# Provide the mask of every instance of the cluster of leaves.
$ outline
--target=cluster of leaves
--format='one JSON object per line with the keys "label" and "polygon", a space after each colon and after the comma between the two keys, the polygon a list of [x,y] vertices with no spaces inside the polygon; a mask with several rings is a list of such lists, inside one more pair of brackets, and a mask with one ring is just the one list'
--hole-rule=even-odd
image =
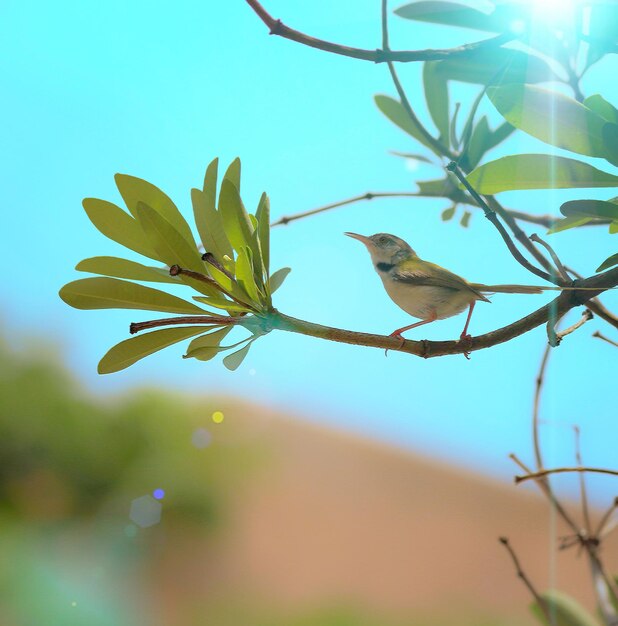
{"label": "cluster of leaves", "polygon": [[[224,365],[233,371],[239,366],[253,342],[267,331],[261,321],[272,308],[272,294],[280,286],[290,270],[286,267],[270,275],[269,270],[270,209],[267,194],[262,194],[255,214],[248,214],[240,197],[240,161],[235,159],[224,174],[217,199],[218,162],[216,158],[207,168],[202,189],[192,189],[191,194],[195,221],[203,249],[197,244],[190,226],[170,198],[149,182],[127,175],[115,175],[116,184],[129,212],[107,201],[90,198],[84,200],[83,205],[90,220],[101,233],[123,246],[164,266],[149,266],[127,259],[103,256],[83,260],[76,266],[77,270],[101,275],[71,282],[60,289],[60,297],[68,304],[79,309],[136,309],[199,316],[188,325],[154,331],[128,339],[111,348],[99,363],[98,373],[116,372],[130,366],[140,359],[168,346],[193,337],[185,357],[207,361],[223,351],[239,348],[224,358]],[[133,281],[162,283],[192,288],[197,294],[192,297],[199,305],[163,291],[142,285]],[[222,346],[221,342],[236,325],[249,330],[250,335],[231,345]]]}
{"label": "cluster of leaves", "polygon": [[[403,6],[394,12],[405,19],[518,35],[518,48],[477,49],[470,53],[424,64],[423,81],[427,107],[438,134],[430,137],[416,117],[411,117],[404,103],[384,95],[376,96],[376,105],[393,122],[438,157],[455,158],[471,184],[480,194],[491,195],[510,190],[618,187],[618,176],[577,159],[551,154],[516,154],[479,165],[484,156],[517,129],[559,149],[604,160],[607,164],[618,166],[618,110],[598,93],[580,102],[557,91],[541,87],[538,83],[565,82],[579,94],[578,79],[605,54],[616,51],[615,34],[618,23],[618,5],[600,3],[589,7],[586,35],[582,33],[583,14],[580,7],[559,32],[552,24],[533,20],[532,3],[495,2],[494,12],[488,14],[454,2],[422,1]],[[605,200],[576,200],[564,203],[560,209],[565,218],[556,222],[549,233],[593,223],[609,224],[609,233],[618,233],[618,197]],[[453,218],[457,205],[472,202],[455,179],[448,175],[442,179],[418,182],[419,196],[448,198],[453,204],[441,214],[444,221]],[[450,110],[448,81],[456,81],[481,85],[482,89],[472,106],[460,134],[457,130],[459,102]],[[476,120],[478,108],[486,95],[505,122],[492,131],[485,115]],[[579,74],[573,69],[581,39],[587,42],[587,53]],[[603,262],[596,271],[601,271],[618,263],[618,253]],[[461,219],[462,225],[467,226],[470,214],[467,210]],[[430,160],[426,156],[403,154],[408,157]]]}

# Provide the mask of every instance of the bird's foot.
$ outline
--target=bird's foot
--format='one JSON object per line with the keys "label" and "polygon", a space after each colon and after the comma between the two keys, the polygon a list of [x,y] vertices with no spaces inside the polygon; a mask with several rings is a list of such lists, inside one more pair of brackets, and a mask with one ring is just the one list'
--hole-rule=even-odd
{"label": "bird's foot", "polygon": [[471,335],[466,333],[462,333],[460,336],[459,343],[463,344],[464,348],[463,354],[467,360],[470,360],[470,351],[466,349],[465,348],[467,343],[469,348],[470,347],[471,347],[472,336]]}
{"label": "bird's foot", "polygon": [[[397,331],[395,331],[388,336],[390,337],[397,338],[400,340],[400,344],[399,348],[403,347],[403,346],[405,342],[405,338]],[[389,355],[388,354],[388,349],[389,348],[385,349],[385,356]]]}

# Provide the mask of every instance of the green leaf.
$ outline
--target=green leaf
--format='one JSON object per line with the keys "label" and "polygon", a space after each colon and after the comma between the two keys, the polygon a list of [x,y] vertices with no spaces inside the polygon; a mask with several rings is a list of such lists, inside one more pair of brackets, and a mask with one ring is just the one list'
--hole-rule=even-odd
{"label": "green leaf", "polygon": [[594,218],[608,219],[613,220],[618,220],[618,204],[610,201],[594,200],[576,200],[563,203],[560,209],[561,213],[566,216],[586,216]]}
{"label": "green leaf", "polygon": [[380,111],[392,122],[419,142],[435,152],[433,148],[422,132],[419,125],[414,122],[400,101],[394,99],[384,95],[376,95],[374,98],[376,104]]}
{"label": "green leaf", "polygon": [[611,163],[618,166],[618,124],[607,123],[603,126],[602,135],[603,146],[605,150],[605,158]]}
{"label": "green leaf", "polygon": [[153,249],[158,253],[161,260],[169,266],[178,265],[183,268],[192,270],[203,274],[205,268],[200,253],[195,244],[191,244],[158,212],[146,204],[139,202],[136,208],[136,215]]}
{"label": "green leaf", "polygon": [[269,283],[270,293],[273,294],[282,284],[291,271],[291,268],[285,267],[278,270],[271,275]]}
{"label": "green leaf", "polygon": [[240,193],[241,162],[238,157],[231,162],[224,176],[224,180],[230,181],[236,188],[239,193]]}
{"label": "green leaf", "polygon": [[443,179],[424,181],[417,181],[419,195],[427,197],[443,197],[448,198],[454,202],[452,203],[464,203],[468,202],[468,198],[466,194],[453,183],[452,179],[449,177]]}
{"label": "green leaf", "polygon": [[147,257],[158,260],[157,255],[152,249],[138,222],[119,207],[107,201],[87,197],[83,202],[83,206],[89,218],[93,224],[102,234],[123,246]]}
{"label": "green leaf", "polygon": [[248,308],[226,299],[224,297],[218,298],[205,296],[193,296],[193,299],[199,302],[212,307],[230,312],[235,312],[239,313],[244,312],[250,312]]}
{"label": "green leaf", "polygon": [[136,177],[116,173],[115,178],[117,187],[125,202],[128,209],[134,217],[138,218],[137,212],[138,202],[149,206],[162,216],[176,229],[187,242],[195,246],[195,242],[189,225],[171,199],[162,191],[151,183]]}
{"label": "green leaf", "polygon": [[547,63],[540,58],[518,50],[503,48],[492,48],[491,50],[479,49],[470,52],[465,55],[454,56],[439,62],[435,71],[443,75],[445,79],[476,84],[534,83],[554,80],[556,76]]}
{"label": "green leaf", "polygon": [[255,282],[253,269],[249,257],[247,248],[243,248],[238,252],[238,256],[236,264],[236,277],[242,287],[254,302],[260,303],[262,299],[259,294],[257,286]]}
{"label": "green leaf", "polygon": [[447,81],[441,75],[436,72],[436,62],[430,61],[423,64],[423,79],[425,99],[431,116],[440,134],[439,137],[443,143],[448,142],[449,136],[449,97]]}
{"label": "green leaf", "polygon": [[467,149],[467,159],[468,163],[471,168],[475,167],[479,162],[485,153],[490,147],[491,133],[486,116],[482,116],[472,132]]}
{"label": "green leaf", "polygon": [[596,270],[596,272],[600,272],[610,268],[618,264],[618,253],[616,253],[607,258]]}
{"label": "green leaf", "polygon": [[390,155],[391,154],[395,156],[418,161],[431,164],[434,162],[425,156],[420,154],[411,153],[395,151],[390,151]]}
{"label": "green leaf", "polygon": [[240,365],[244,359],[247,355],[253,341],[249,341],[244,347],[237,351],[227,356],[223,359],[223,363],[226,368],[231,371],[235,371]]}
{"label": "green leaf", "polygon": [[571,159],[541,154],[525,154],[504,157],[480,166],[468,175],[467,179],[477,192],[485,194],[493,194],[510,190],[566,188],[618,187],[618,177],[595,168],[585,163]]}
{"label": "green leaf", "polygon": [[614,221],[609,224],[609,232],[610,234],[614,234],[618,233],[618,221]]}
{"label": "green leaf", "polygon": [[250,243],[253,230],[250,220],[242,202],[237,188],[230,180],[224,179],[221,186],[219,201],[219,211],[223,221],[223,226],[228,239],[238,254],[244,248],[250,246]]}
{"label": "green leaf", "polygon": [[63,301],[75,308],[84,310],[117,308],[122,309],[135,309],[177,313],[200,314],[208,314],[207,312],[191,303],[159,290],[122,280],[103,277],[97,277],[77,280],[67,284],[60,290],[59,294]]}
{"label": "green leaf", "polygon": [[195,358],[199,360],[206,361],[210,360],[216,356],[219,352],[225,349],[220,347],[220,343],[233,328],[231,325],[201,336],[195,339],[189,344],[185,358]]}
{"label": "green leaf", "polygon": [[[240,301],[249,304],[253,304],[258,307],[260,303],[252,303],[251,299],[244,289],[233,279],[228,276],[220,270],[212,265],[208,264],[208,271],[210,275],[226,292],[231,294]],[[214,294],[209,294],[209,297],[215,297]],[[219,293],[216,297],[219,297]]]}
{"label": "green leaf", "polygon": [[584,217],[578,215],[574,215],[560,220],[556,220],[553,224],[551,228],[547,232],[547,234],[552,234],[566,230],[584,225],[591,221],[592,218]]}
{"label": "green leaf", "polygon": [[119,371],[129,367],[139,360],[164,348],[208,330],[211,326],[190,326],[164,329],[151,332],[128,339],[112,347],[103,357],[99,363],[98,368],[98,374],[107,374]]}
{"label": "green leaf", "polygon": [[570,596],[557,590],[551,590],[541,594],[541,598],[545,603],[547,610],[551,616],[551,625],[547,620],[543,611],[535,601],[531,606],[531,611],[536,618],[543,624],[547,626],[600,626],[599,622],[584,608],[574,599]]}
{"label": "green leaf", "polygon": [[395,14],[406,19],[485,31],[494,32],[502,32],[504,26],[501,21],[490,15],[464,5],[452,2],[438,1],[421,1],[407,4],[395,10]]}
{"label": "green leaf", "polygon": [[[206,252],[212,253],[219,262],[226,267],[229,271],[233,272],[233,262],[225,262],[224,257],[233,258],[233,250],[225,232],[222,219],[214,204],[216,193],[202,192],[197,189],[191,189],[191,196],[196,222],[200,231],[200,236]],[[202,223],[201,227],[198,225]]]}
{"label": "green leaf", "polygon": [[593,111],[573,99],[559,93],[532,85],[503,85],[487,88],[487,94],[494,105],[507,121],[517,128],[551,145],[577,153],[595,157],[605,157],[608,153],[603,141],[602,129],[607,124],[606,120]]}
{"label": "green leaf", "polygon": [[504,122],[492,132],[487,151],[498,145],[507,138],[515,131],[515,127],[513,127],[509,122]]}
{"label": "green leaf", "polygon": [[451,206],[443,211],[441,214],[441,217],[442,221],[448,221],[452,219],[454,215],[456,208],[455,206]]}
{"label": "green leaf", "polygon": [[618,124],[618,109],[617,109],[599,94],[595,94],[588,97],[584,100],[583,105],[605,119],[605,120],[614,124]]}
{"label": "green leaf", "polygon": [[132,280],[165,283],[180,284],[179,278],[170,276],[168,269],[146,266],[136,262],[120,258],[107,256],[99,256],[86,259],[78,263],[75,269],[79,271]]}
{"label": "green leaf", "polygon": [[462,216],[460,221],[460,225],[465,228],[468,228],[469,224],[469,221],[471,217],[471,213],[469,211],[465,211]]}
{"label": "green leaf", "polygon": [[270,259],[270,202],[266,193],[262,193],[256,212],[256,218],[258,223],[257,230],[264,269],[265,276],[268,277],[269,273]]}

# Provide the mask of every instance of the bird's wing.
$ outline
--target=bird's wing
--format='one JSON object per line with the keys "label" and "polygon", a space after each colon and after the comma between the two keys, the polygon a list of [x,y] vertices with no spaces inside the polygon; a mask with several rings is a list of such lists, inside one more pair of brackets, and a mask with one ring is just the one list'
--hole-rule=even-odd
{"label": "bird's wing", "polygon": [[428,286],[439,287],[456,291],[465,291],[475,294],[479,299],[489,301],[478,290],[474,288],[463,278],[435,264],[417,259],[411,259],[401,263],[393,269],[391,276],[395,280],[417,286]]}

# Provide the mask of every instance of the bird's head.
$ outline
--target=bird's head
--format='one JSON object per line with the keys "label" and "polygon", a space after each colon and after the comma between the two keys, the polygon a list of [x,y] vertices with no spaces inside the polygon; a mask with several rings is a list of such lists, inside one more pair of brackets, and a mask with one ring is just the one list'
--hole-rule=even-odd
{"label": "bird's head", "polygon": [[372,258],[374,265],[383,264],[388,264],[392,265],[417,255],[414,251],[405,241],[400,238],[390,234],[382,233],[375,234],[369,237],[349,232],[344,234],[362,242],[367,248]]}

